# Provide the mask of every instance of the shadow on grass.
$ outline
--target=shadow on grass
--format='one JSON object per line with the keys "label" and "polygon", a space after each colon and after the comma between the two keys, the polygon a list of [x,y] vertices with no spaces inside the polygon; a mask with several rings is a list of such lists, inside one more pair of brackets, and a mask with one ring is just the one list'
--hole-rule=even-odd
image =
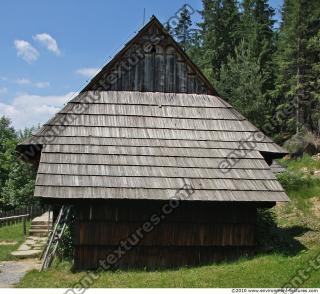
{"label": "shadow on grass", "polygon": [[287,256],[292,256],[296,255],[307,248],[298,240],[295,238],[301,236],[310,231],[314,231],[312,229],[306,226],[295,225],[290,227],[278,227],[275,216],[273,212],[269,210],[258,210],[257,236],[257,240],[258,244],[257,249],[257,253],[276,253],[281,254]]}

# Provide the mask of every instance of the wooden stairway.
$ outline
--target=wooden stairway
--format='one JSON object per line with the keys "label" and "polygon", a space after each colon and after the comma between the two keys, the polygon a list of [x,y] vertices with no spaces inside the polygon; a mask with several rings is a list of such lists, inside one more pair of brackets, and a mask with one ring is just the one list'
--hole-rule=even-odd
{"label": "wooden stairway", "polygon": [[[10,253],[14,256],[18,258],[33,258],[40,257],[41,253],[42,253],[47,241],[49,229],[51,229],[52,224],[52,220],[49,220],[49,214],[48,211],[42,215],[33,219],[32,221],[31,228],[29,231],[29,235],[24,242],[20,245],[18,249]],[[52,216],[52,213],[50,213],[50,216]]]}
{"label": "wooden stairway", "polygon": [[52,219],[49,220],[48,213],[46,213],[42,215],[33,219],[31,223],[31,227],[29,231],[29,236],[43,237],[47,237],[49,232],[49,230],[52,226]]}

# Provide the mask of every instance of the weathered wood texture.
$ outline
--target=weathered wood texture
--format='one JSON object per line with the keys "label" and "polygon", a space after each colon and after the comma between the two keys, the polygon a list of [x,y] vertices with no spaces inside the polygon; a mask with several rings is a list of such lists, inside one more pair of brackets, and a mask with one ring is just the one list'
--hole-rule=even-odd
{"label": "weathered wood texture", "polygon": [[[115,266],[120,267],[134,267],[138,266],[147,267],[171,267],[183,265],[192,265],[218,261],[235,257],[240,253],[249,252],[254,249],[255,242],[256,204],[247,205],[218,203],[184,203],[170,214],[166,215],[163,211],[163,205],[167,202],[159,201],[119,201],[106,201],[90,205],[78,205],[76,220],[74,227],[75,261],[75,267],[79,269],[97,268],[99,259],[105,259],[107,255],[117,248],[121,241],[128,242],[127,245],[133,245],[139,240],[133,250],[128,250]],[[149,233],[141,229],[146,222],[156,223],[150,220],[152,215],[156,215],[159,221]]]}
{"label": "weathered wood texture", "polygon": [[187,200],[210,201],[288,201],[287,197],[266,163],[266,158],[280,157],[287,152],[262,133],[230,105],[219,97],[210,83],[167,32],[154,16],[138,33],[92,80],[85,89],[71,101],[28,140],[19,145],[18,150],[26,155],[35,146],[42,146],[41,156],[34,196],[49,198],[70,199],[142,199],[169,200],[186,180],[196,192]]}
{"label": "weathered wood texture", "polygon": [[275,160],[273,160],[271,165],[270,166],[271,171],[275,174],[279,174],[285,172],[286,170],[286,168],[281,165]]}
{"label": "weathered wood texture", "polygon": [[[196,192],[187,200],[214,201],[286,201],[287,197],[260,152],[265,151],[269,153],[281,154],[285,151],[260,132],[229,105],[216,96],[193,94],[148,93],[117,91],[105,91],[100,93],[87,92],[78,96],[71,101],[25,144],[43,144],[35,191],[35,196],[50,198],[156,199],[166,200],[173,196],[176,191],[182,187],[185,179]],[[231,162],[226,173],[222,164]]]}
{"label": "weathered wood texture", "polygon": [[[152,267],[190,265],[219,261],[245,253],[252,252],[255,242],[256,209],[258,205],[272,205],[277,201],[288,201],[287,196],[271,171],[266,160],[283,156],[287,152],[263,134],[230,105],[219,97],[211,84],[164,29],[157,19],[153,18],[91,81],[80,93],[29,139],[19,145],[18,150],[25,155],[35,154],[28,159],[38,161],[41,154],[35,190],[35,195],[57,204],[76,202],[76,220],[74,228],[74,247],[75,267],[79,269],[97,268],[99,259],[104,259],[110,251],[118,248],[117,244],[130,236],[154,213],[159,213],[161,222],[143,238],[139,246],[128,252],[116,266]],[[194,192],[186,198],[174,214],[162,218],[161,205],[173,197],[187,183]],[[34,152],[36,146],[42,147]]]}
{"label": "weathered wood texture", "polygon": [[211,85],[205,77],[166,31],[155,17],[132,39],[125,46],[101,71],[85,88],[83,91],[95,90],[104,91],[110,90],[123,91],[158,92],[183,93],[215,94],[215,91]]}
{"label": "weathered wood texture", "polygon": [[[160,247],[150,246],[146,247],[140,246],[135,248],[125,256],[116,264],[117,268],[145,268],[149,269],[166,268],[171,268],[183,266],[193,266],[219,262],[238,258],[241,256],[254,254],[252,246],[246,247],[218,247],[213,246],[191,247],[193,246],[185,247],[164,246]],[[101,259],[105,259],[113,250],[117,250],[117,247],[107,246],[95,247],[87,246],[77,247],[76,245],[74,253],[74,266],[76,270],[93,269],[97,269],[97,261]]]}

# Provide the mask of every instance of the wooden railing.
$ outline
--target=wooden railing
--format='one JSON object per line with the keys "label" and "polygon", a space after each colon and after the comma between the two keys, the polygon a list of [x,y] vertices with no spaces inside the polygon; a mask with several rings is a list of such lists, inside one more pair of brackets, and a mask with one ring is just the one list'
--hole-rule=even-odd
{"label": "wooden railing", "polygon": [[46,207],[31,206],[29,207],[25,207],[12,210],[8,211],[1,211],[0,214],[0,227],[8,225],[17,223],[24,222],[42,214],[49,209]]}
{"label": "wooden railing", "polygon": [[26,214],[22,215],[12,216],[0,218],[0,225],[2,224],[6,224],[14,222],[22,221],[22,225],[23,235],[25,238],[26,234],[26,221],[30,216],[30,214]]}

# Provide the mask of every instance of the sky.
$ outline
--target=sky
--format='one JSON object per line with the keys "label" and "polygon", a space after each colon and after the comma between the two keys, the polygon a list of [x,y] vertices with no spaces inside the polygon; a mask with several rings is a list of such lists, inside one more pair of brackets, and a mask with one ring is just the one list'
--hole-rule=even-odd
{"label": "sky", "polygon": [[[0,116],[4,115],[10,118],[14,127],[20,129],[45,123],[50,118],[68,101],[78,93],[101,67],[105,65],[142,26],[145,12],[145,23],[154,13],[161,22],[165,22],[171,17],[185,4],[190,5],[195,11],[201,9],[201,0],[163,0],[159,1],[141,0],[40,0],[0,0]],[[270,0],[270,5],[279,11],[283,0]],[[196,12],[192,17],[196,21],[201,20]]]}

